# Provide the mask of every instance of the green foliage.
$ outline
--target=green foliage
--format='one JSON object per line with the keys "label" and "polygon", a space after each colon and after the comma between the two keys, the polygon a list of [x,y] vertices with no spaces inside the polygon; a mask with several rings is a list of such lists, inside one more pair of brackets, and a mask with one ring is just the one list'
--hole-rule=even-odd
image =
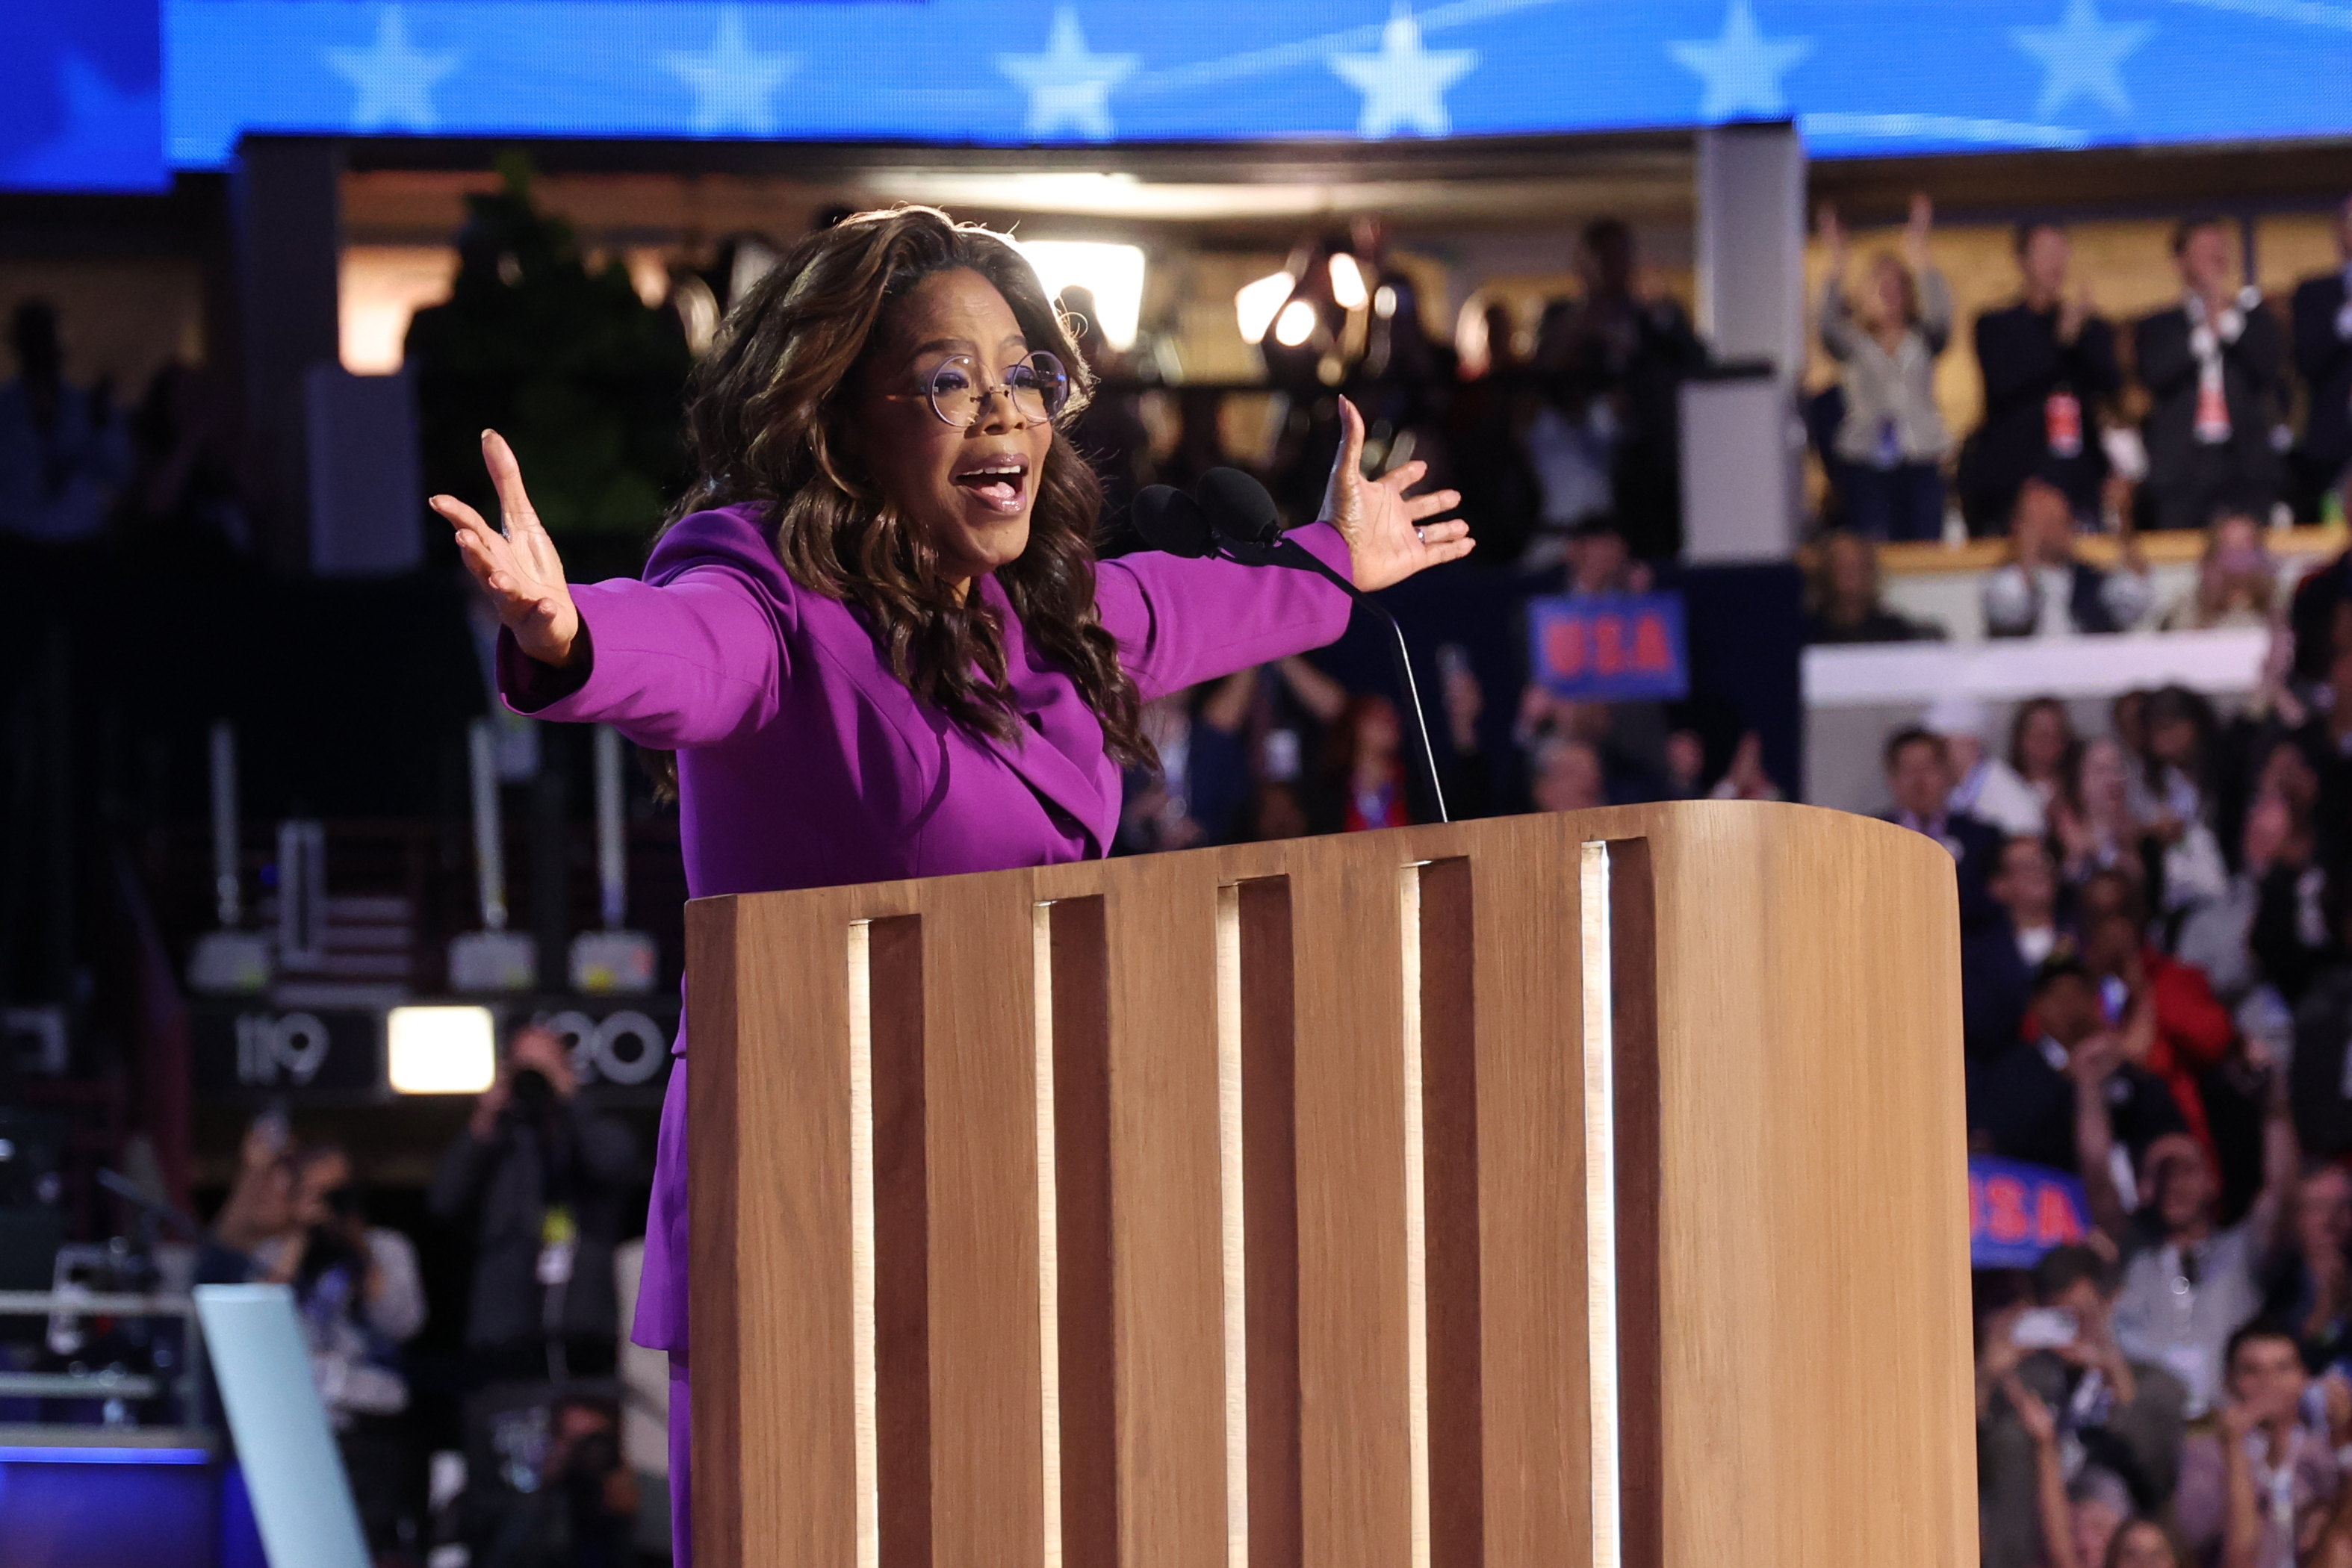
{"label": "green foliage", "polygon": [[488,427],[502,432],[517,454],[535,508],[562,549],[573,578],[634,571],[670,497],[686,479],[680,401],[691,358],[673,314],[644,306],[618,259],[592,274],[569,225],[533,207],[528,162],[512,153],[500,161],[501,191],[468,198],[469,219],[460,240],[461,266],[448,302],[417,313],[407,334],[406,354],[418,385],[424,469],[428,491],[455,494],[495,517],[495,497],[480,459],[479,434]]}

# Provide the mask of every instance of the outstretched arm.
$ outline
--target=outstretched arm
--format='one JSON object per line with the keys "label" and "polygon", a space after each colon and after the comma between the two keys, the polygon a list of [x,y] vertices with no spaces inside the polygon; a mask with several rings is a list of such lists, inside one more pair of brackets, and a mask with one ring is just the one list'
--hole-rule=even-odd
{"label": "outstretched arm", "polygon": [[772,551],[748,524],[741,541],[714,538],[706,564],[689,565],[658,585],[629,579],[580,586],[567,583],[557,549],[530,505],[513,453],[495,432],[484,433],[483,453],[500,498],[503,529],[453,497],[435,497],[431,504],[454,528],[463,560],[499,614],[502,629],[498,662],[499,687],[513,708],[549,720],[609,722],[639,745],[668,749],[712,743],[758,721],[773,708],[783,672],[778,596],[754,587],[754,573],[780,574]]}
{"label": "outstretched arm", "polygon": [[[1121,657],[1145,699],[1330,643],[1345,632],[1352,604],[1343,590],[1307,571],[1145,551],[1099,564],[1097,576],[1098,614],[1120,644]],[[1363,591],[1382,589],[1431,566],[1460,559],[1473,548],[1465,521],[1433,521],[1460,502],[1452,489],[1409,495],[1425,475],[1426,465],[1412,462],[1375,481],[1360,476],[1365,428],[1360,412],[1341,400],[1342,443],[1332,472],[1321,522],[1294,531],[1289,537]]]}

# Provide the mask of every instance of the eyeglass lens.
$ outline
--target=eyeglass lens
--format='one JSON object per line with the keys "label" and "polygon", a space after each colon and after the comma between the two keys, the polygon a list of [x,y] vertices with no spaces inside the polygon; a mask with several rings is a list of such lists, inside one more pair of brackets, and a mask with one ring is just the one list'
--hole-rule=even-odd
{"label": "eyeglass lens", "polygon": [[[1010,392],[1015,409],[1024,419],[1042,420],[1055,416],[1067,401],[1068,378],[1056,357],[1041,350],[1006,369],[1001,384]],[[979,418],[987,384],[971,358],[957,355],[938,365],[928,382],[929,396],[938,416],[950,425],[967,426]]]}

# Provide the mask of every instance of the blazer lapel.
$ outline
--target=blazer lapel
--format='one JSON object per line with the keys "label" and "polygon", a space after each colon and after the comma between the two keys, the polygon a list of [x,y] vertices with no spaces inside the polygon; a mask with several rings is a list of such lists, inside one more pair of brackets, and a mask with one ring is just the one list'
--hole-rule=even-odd
{"label": "blazer lapel", "polygon": [[1101,727],[1066,673],[1034,661],[1024,630],[992,575],[982,580],[981,590],[999,611],[1003,627],[1007,664],[1021,722],[1013,740],[984,734],[977,737],[1043,798],[1067,816],[1086,836],[1092,857],[1104,855],[1119,805],[1118,775],[1105,760]]}

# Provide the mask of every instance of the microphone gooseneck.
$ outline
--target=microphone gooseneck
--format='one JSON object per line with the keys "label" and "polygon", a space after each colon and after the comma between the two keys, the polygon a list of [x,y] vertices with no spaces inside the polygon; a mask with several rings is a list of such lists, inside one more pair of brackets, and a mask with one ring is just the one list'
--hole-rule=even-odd
{"label": "microphone gooseneck", "polygon": [[[1389,609],[1286,534],[1274,498],[1262,484],[1239,469],[1221,466],[1202,476],[1197,501],[1169,486],[1150,486],[1139,495],[1135,506],[1137,529],[1147,541],[1172,555],[1212,555],[1247,565],[1272,565],[1318,573],[1374,612],[1390,628],[1391,657],[1412,723],[1413,752],[1438,822],[1450,822],[1433,747],[1402,630]],[[1154,531],[1173,542],[1160,544]]]}

